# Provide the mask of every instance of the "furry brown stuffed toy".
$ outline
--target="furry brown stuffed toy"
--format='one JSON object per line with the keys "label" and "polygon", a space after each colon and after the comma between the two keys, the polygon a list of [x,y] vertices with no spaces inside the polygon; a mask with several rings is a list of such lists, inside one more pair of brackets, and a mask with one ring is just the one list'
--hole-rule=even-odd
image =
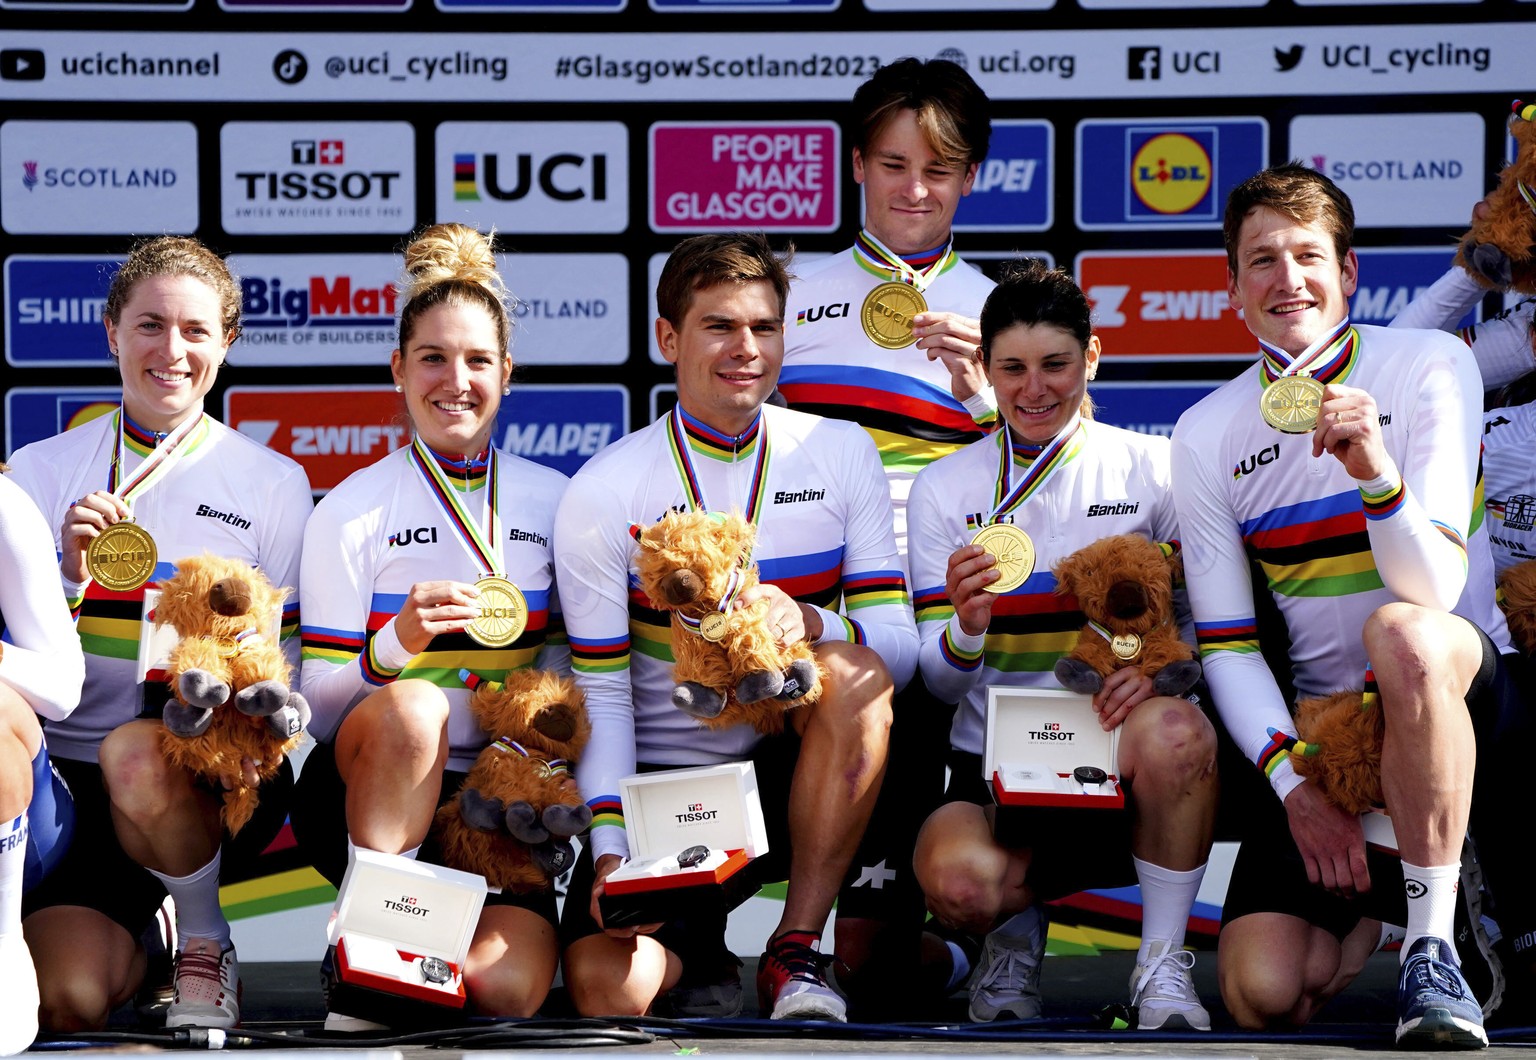
{"label": "furry brown stuffed toy", "polygon": [[1378,703],[1367,704],[1361,692],[1343,690],[1324,697],[1309,698],[1298,704],[1296,715],[1298,742],[1291,749],[1291,761],[1296,773],[1315,782],[1327,800],[1347,812],[1357,814],[1383,804],[1380,776],[1382,740],[1384,732],[1383,713]]}
{"label": "furry brown stuffed toy", "polygon": [[1512,638],[1519,649],[1528,656],[1536,652],[1536,560],[1527,560],[1507,568],[1498,575],[1499,602],[1504,611]]}
{"label": "furry brown stuffed toy", "polygon": [[246,561],[205,555],[178,560],[175,575],[159,585],[161,595],[155,609],[155,625],[173,627],[180,638],[169,659],[167,682],[175,696],[163,709],[162,752],[171,763],[232,785],[224,794],[223,823],[232,836],[249,820],[258,802],[258,792],[243,780],[243,760],[254,762],[261,783],[276,776],[283,758],[297,746],[311,712],[303,697],[288,685],[293,673],[274,637],[287,590],[276,588]]}
{"label": "furry brown stuffed toy", "polygon": [[570,774],[570,765],[578,758],[591,735],[584,695],[571,679],[527,667],[508,673],[502,682],[483,681],[464,670],[460,677],[474,690],[469,706],[482,728],[494,738],[473,764],[459,792],[436,811],[435,828],[446,865],[484,876],[489,884],[520,894],[543,889],[575,862],[570,838],[588,829],[592,815]]}
{"label": "furry brown stuffed toy", "polygon": [[763,599],[744,609],[729,606],[740,593],[758,584],[757,567],[749,562],[755,539],[754,527],[738,513],[671,512],[652,526],[632,529],[641,547],[636,561],[640,585],[655,608],[671,612],[671,643],[675,661],[673,704],[713,729],[746,723],[764,735],[783,731],[785,712],[800,704],[812,704],[821,696],[823,672],[808,643],[802,640],[781,649],[766,620],[768,605]]}
{"label": "furry brown stuffed toy", "polygon": [[1509,126],[1516,145],[1515,159],[1501,172],[1499,186],[1485,198],[1486,208],[1462,238],[1456,261],[1477,283],[1494,290],[1512,290],[1536,296],[1536,103],[1513,102]]}
{"label": "furry brown stuffed toy", "polygon": [[1134,666],[1153,681],[1154,691],[1160,695],[1179,695],[1191,688],[1202,673],[1193,648],[1181,641],[1173,610],[1173,585],[1177,570],[1174,555],[1137,533],[1104,537],[1054,564],[1058,594],[1072,594],[1090,623],[1082,627],[1076,647],[1055,663],[1055,675],[1064,688],[1084,694],[1096,694],[1103,686],[1103,678],[1115,670]]}

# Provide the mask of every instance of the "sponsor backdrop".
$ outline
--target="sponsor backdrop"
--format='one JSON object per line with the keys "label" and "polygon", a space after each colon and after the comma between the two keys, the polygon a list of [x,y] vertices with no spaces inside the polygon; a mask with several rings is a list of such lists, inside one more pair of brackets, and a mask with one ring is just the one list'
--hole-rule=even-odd
{"label": "sponsor backdrop", "polygon": [[[1094,301],[1108,357],[1096,393],[1105,420],[1167,434],[1183,408],[1240,369],[1254,345],[1226,301],[1219,218],[1226,190],[1260,166],[1294,157],[1329,173],[1356,198],[1363,269],[1355,317],[1383,323],[1440,273],[1476,199],[1491,185],[1511,145],[1503,124],[1511,98],[1535,92],[1536,0],[440,0],[0,0],[0,322],[3,453],[111,410],[118,391],[98,318],[109,279],[134,235],[191,232],[232,257],[243,284],[247,327],[207,406],[237,429],[303,462],[319,492],[409,439],[386,367],[394,336],[398,253],[413,228],[449,218],[499,230],[504,272],[517,297],[516,386],[497,423],[497,444],[566,472],[675,401],[671,370],[653,351],[654,284],[665,252],[687,232],[756,227],[811,257],[846,249],[860,221],[861,198],[850,177],[847,99],[877,67],[907,54],[963,63],[995,102],[993,147],[957,217],[957,248],[987,271],[1024,252],[1073,269]],[[280,850],[272,874],[224,888],[246,960],[307,959],[333,893],[309,868],[284,869]],[[777,913],[732,918],[735,948],[751,953]],[[1135,944],[1134,935],[1098,934],[1090,917],[1069,946]],[[1218,904],[1225,871],[1212,872],[1201,901]]]}
{"label": "sponsor backdrop", "polygon": [[1530,93],[1536,7],[1530,0],[1435,3],[1321,0],[322,0],[0,0],[0,191],[4,452],[110,408],[114,379],[98,319],[107,281],[134,235],[191,232],[230,255],[244,287],[246,330],[208,405],[240,430],[306,463],[317,492],[408,440],[408,429],[385,370],[393,339],[399,249],[411,231],[429,220],[455,219],[499,231],[503,270],[517,296],[517,384],[497,433],[504,446],[570,473],[603,444],[648,420],[672,373],[653,349],[654,282],[667,248],[688,232],[757,227],[810,258],[847,247],[863,205],[850,176],[847,98],[878,66],[908,54],[962,63],[995,101],[993,147],[956,219],[958,249],[988,271],[1023,253],[1071,267],[1092,297],[1108,354],[1100,414],[1134,428],[1166,434],[1182,407],[1240,368],[1253,343],[1227,302],[1219,229],[1225,193],[1255,169],[1293,156],[1327,172],[1356,198],[1363,261],[1356,319],[1384,323],[1440,272],[1476,198],[1493,182],[1510,145],[1502,121],[1512,97]]}

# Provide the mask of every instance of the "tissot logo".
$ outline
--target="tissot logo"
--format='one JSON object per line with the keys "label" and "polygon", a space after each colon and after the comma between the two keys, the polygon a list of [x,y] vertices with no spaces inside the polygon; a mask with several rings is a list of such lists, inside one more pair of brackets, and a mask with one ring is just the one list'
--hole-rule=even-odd
{"label": "tissot logo", "polygon": [[386,910],[418,917],[424,917],[430,915],[430,909],[419,904],[417,898],[409,895],[403,895],[397,900],[384,899],[382,903]]}
{"label": "tissot logo", "polygon": [[718,809],[706,809],[703,803],[692,803],[687,805],[684,811],[674,815],[677,823],[694,823],[716,819],[719,813]]}
{"label": "tissot logo", "polygon": [[1059,723],[1048,723],[1040,730],[1027,731],[1030,742],[1072,742],[1076,733],[1062,730]]}
{"label": "tissot logo", "polygon": [[1273,462],[1279,455],[1279,442],[1265,448],[1256,453],[1244,457],[1234,465],[1233,478],[1238,479],[1254,472],[1260,468]]}
{"label": "tissot logo", "polygon": [[224,228],[233,232],[395,232],[408,228],[414,215],[414,169],[408,162],[414,150],[414,133],[407,123],[334,123],[319,128],[301,123],[228,123],[221,132]]}

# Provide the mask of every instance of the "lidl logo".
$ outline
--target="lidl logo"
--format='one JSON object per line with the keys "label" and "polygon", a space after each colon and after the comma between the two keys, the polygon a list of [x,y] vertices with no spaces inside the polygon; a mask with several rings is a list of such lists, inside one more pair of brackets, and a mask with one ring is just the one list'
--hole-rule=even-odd
{"label": "lidl logo", "polygon": [[1185,214],[1198,209],[1210,196],[1213,166],[1210,154],[1197,138],[1183,133],[1167,133],[1146,138],[1132,160],[1131,185],[1139,202],[1156,213],[1167,215]]}
{"label": "lidl logo", "polygon": [[1260,118],[1215,119],[1114,121],[1094,119],[1079,123],[1076,134],[1076,222],[1083,230],[1182,229],[1219,229],[1226,196],[1233,187],[1268,164],[1268,125]]}

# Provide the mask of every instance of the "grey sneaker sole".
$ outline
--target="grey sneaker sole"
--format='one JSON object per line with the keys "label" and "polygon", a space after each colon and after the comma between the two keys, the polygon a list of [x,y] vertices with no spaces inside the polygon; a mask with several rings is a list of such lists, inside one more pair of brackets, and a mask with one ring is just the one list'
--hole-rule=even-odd
{"label": "grey sneaker sole", "polygon": [[1471,1049],[1486,1048],[1489,1043],[1483,1027],[1455,1017],[1443,1008],[1430,1008],[1419,1018],[1399,1025],[1396,1032],[1396,1045],[1406,1049]]}

